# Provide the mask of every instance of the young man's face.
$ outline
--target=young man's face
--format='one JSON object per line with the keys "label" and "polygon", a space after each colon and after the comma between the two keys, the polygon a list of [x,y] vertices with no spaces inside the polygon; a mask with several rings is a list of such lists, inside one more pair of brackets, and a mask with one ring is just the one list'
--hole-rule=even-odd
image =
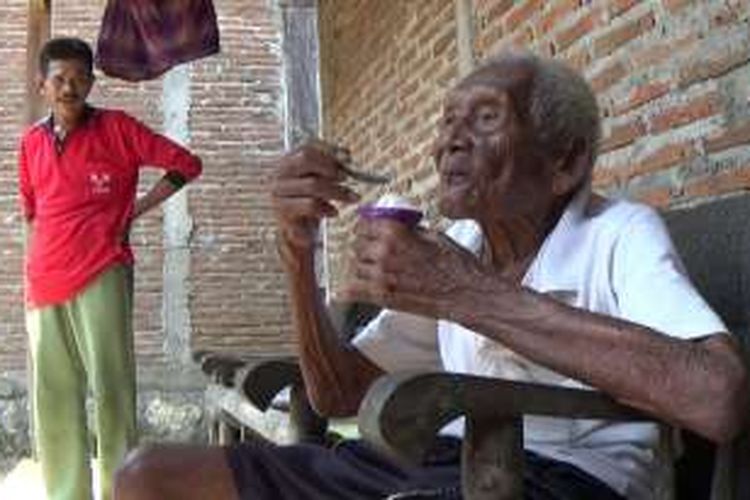
{"label": "young man's face", "polygon": [[94,80],[85,63],[76,59],[50,60],[47,73],[42,81],[40,91],[48,104],[55,118],[67,123],[76,123],[84,113],[86,102]]}

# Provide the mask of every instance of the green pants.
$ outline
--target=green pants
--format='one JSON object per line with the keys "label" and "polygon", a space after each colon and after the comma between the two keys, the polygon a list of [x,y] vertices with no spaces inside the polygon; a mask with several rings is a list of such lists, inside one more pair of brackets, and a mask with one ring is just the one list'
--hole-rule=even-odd
{"label": "green pants", "polygon": [[88,500],[92,498],[90,454],[85,404],[88,391],[93,395],[97,463],[102,500],[110,500],[113,474],[127,451],[135,445],[136,433],[135,392],[135,374],[132,327],[132,302],[130,269],[117,264],[101,274],[79,294],[65,303],[29,310],[26,315],[32,361],[32,392],[36,445],[48,500]]}

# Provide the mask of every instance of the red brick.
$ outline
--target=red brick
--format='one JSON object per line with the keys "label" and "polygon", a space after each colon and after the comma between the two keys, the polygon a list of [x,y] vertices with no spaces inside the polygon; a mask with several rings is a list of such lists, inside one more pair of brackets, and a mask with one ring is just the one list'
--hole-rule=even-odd
{"label": "red brick", "polygon": [[637,139],[645,135],[646,128],[643,122],[639,119],[635,119],[626,123],[613,127],[609,134],[603,138],[600,148],[600,153],[605,153],[609,151],[623,147],[632,143]]}
{"label": "red brick", "polygon": [[610,19],[613,19],[625,13],[633,7],[639,4],[641,0],[610,0],[607,5],[607,12]]}
{"label": "red brick", "polygon": [[654,13],[650,11],[636,19],[627,22],[613,29],[596,39],[594,43],[594,57],[599,58],[607,56],[626,43],[642,35],[654,27],[655,21]]}
{"label": "red brick", "polygon": [[569,18],[573,16],[580,5],[580,0],[558,0],[554,3],[548,2],[550,4],[540,20],[539,25],[541,33],[545,34],[548,32],[556,30],[560,24],[564,23]]}
{"label": "red brick", "polygon": [[585,69],[591,62],[591,56],[589,51],[585,47],[571,48],[559,56],[569,65],[581,73],[583,73]]}
{"label": "red brick", "polygon": [[724,194],[737,191],[746,191],[750,189],[750,164],[742,168],[721,172],[712,175],[690,180],[686,185],[683,193],[686,198],[695,198],[713,196]]}
{"label": "red brick", "polygon": [[626,177],[631,178],[646,174],[664,170],[677,164],[689,161],[697,156],[697,151],[692,143],[685,143],[669,144],[660,148],[646,156],[630,167]]}
{"label": "red brick", "polygon": [[714,134],[707,138],[705,142],[705,148],[708,153],[712,153],[722,151],[733,147],[750,144],[750,121],[738,124]]}
{"label": "red brick", "polygon": [[686,7],[694,4],[696,0],[662,0],[662,3],[667,10],[672,14],[673,14]]}
{"label": "red brick", "polygon": [[663,187],[657,187],[638,190],[632,193],[631,192],[631,197],[641,202],[657,208],[663,208],[668,207],[672,199],[672,188],[661,186]]}
{"label": "red brick", "polygon": [[622,168],[611,167],[609,168],[594,168],[592,183],[594,188],[601,189],[610,188],[616,186],[622,182]]}
{"label": "red brick", "polygon": [[621,61],[617,60],[612,63],[601,70],[595,75],[591,77],[590,82],[592,89],[597,93],[601,93],[621,80],[628,74],[624,64]]}
{"label": "red brick", "polygon": [[599,25],[600,12],[593,7],[570,27],[561,31],[554,36],[557,52],[562,52],[578,40],[593,31]]}
{"label": "red brick", "polygon": [[652,43],[647,44],[642,47],[637,47],[629,53],[633,68],[642,69],[660,65],[674,58],[676,54],[689,50],[694,47],[699,39],[698,33],[691,32],[677,38],[669,38]]}
{"label": "red brick", "polygon": [[690,102],[676,105],[654,116],[650,120],[650,128],[653,133],[660,133],[672,128],[683,126],[699,120],[707,118],[716,114],[721,110],[721,101],[720,96],[716,93],[712,92],[692,99]]}
{"label": "red brick", "polygon": [[627,99],[618,103],[613,106],[613,112],[615,116],[623,114],[641,106],[668,93],[670,89],[670,83],[667,81],[657,81],[655,82],[649,82],[633,87],[629,93]]}
{"label": "red brick", "polygon": [[544,0],[521,0],[514,3],[514,7],[504,16],[504,25],[507,32],[515,29],[527,21],[540,10],[540,8],[545,4]]}
{"label": "red brick", "polygon": [[678,82],[682,86],[686,86],[709,79],[717,78],[750,61],[750,41],[746,34],[738,38],[737,43],[731,43],[701,44],[692,52],[692,56],[680,66]]}

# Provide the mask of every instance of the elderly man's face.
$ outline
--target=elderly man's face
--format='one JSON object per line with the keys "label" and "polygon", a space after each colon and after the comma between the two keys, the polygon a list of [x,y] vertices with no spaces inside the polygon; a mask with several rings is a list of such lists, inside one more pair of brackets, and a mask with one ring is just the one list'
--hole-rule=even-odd
{"label": "elderly man's face", "polygon": [[450,93],[446,101],[434,153],[440,180],[439,203],[440,212],[451,218],[469,218],[480,220],[534,216],[547,207],[551,196],[551,175],[542,155],[535,151],[533,142],[519,112],[524,104],[515,101],[523,99],[524,92],[514,91],[525,78],[506,78],[494,73],[470,77]]}

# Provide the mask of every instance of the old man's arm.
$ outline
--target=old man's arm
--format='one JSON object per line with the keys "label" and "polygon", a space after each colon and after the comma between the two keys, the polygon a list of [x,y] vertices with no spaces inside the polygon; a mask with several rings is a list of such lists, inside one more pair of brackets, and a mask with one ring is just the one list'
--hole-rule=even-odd
{"label": "old man's arm", "polygon": [[[412,231],[393,221],[364,221],[359,224],[354,263],[356,279],[349,285],[348,294],[351,298],[424,315],[453,321],[502,344],[523,356],[562,374],[577,379],[603,391],[620,401],[644,410],[674,424],[690,429],[718,442],[729,440],[739,431],[747,414],[748,375],[734,338],[724,332],[703,332],[691,340],[669,336],[656,329],[631,320],[606,316],[576,308],[524,287],[495,271],[445,237],[423,231]],[[615,279],[615,285],[629,287],[633,296],[638,293],[638,286],[655,286],[644,260],[644,276],[631,275]],[[630,253],[617,259],[647,259],[644,255]],[[622,301],[634,301],[634,297],[621,297]],[[663,301],[675,300],[664,296]]]}
{"label": "old man's arm", "polygon": [[357,198],[356,194],[341,183],[344,178],[334,158],[312,147],[303,147],[279,159],[272,189],[272,201],[278,227],[277,244],[288,282],[293,323],[298,345],[299,360],[308,394],[314,407],[322,414],[329,416],[347,416],[355,414],[362,397],[372,381],[383,373],[379,368],[342,339],[334,327],[328,314],[316,280],[314,254],[319,224],[323,218],[337,215],[336,203],[354,202]]}

